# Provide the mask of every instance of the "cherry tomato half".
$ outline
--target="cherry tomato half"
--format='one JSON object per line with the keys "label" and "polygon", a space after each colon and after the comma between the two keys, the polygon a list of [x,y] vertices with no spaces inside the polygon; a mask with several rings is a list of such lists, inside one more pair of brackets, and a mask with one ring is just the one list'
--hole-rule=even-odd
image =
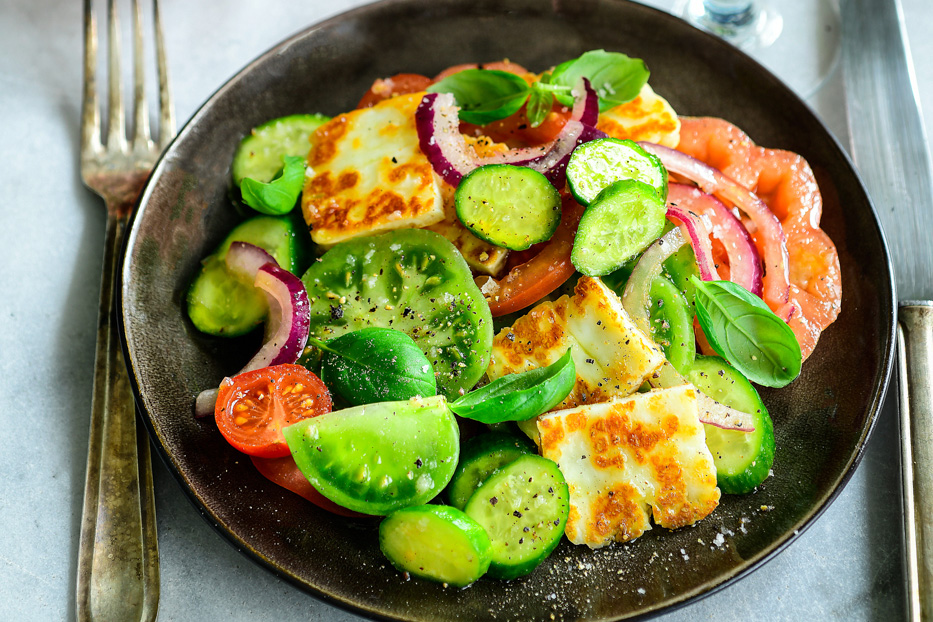
{"label": "cherry tomato half", "polygon": [[364,517],[368,516],[345,508],[329,500],[314,488],[298,468],[293,458],[289,455],[281,458],[259,458],[252,455],[250,459],[261,475],[278,485],[302,497],[325,510],[341,516],[350,517]]}
{"label": "cherry tomato half", "polygon": [[363,96],[357,106],[358,109],[372,106],[393,96],[420,92],[426,89],[433,81],[429,78],[420,74],[400,73],[388,78],[376,80],[367,92]]}
{"label": "cherry tomato half", "polygon": [[232,378],[225,378],[221,384],[215,408],[215,420],[222,435],[233,447],[246,454],[263,458],[276,458],[290,455],[289,449],[282,431],[284,427],[305,419],[323,414],[331,411],[332,403],[328,390],[317,376],[300,365],[282,364],[240,374]]}
{"label": "cherry tomato half", "polygon": [[555,233],[538,254],[523,263],[512,268],[507,275],[498,281],[498,289],[495,294],[487,299],[492,315],[496,317],[520,310],[533,304],[556,289],[575,273],[575,269],[571,261],[570,256],[577,227],[584,208],[569,195],[563,197],[562,220]]}

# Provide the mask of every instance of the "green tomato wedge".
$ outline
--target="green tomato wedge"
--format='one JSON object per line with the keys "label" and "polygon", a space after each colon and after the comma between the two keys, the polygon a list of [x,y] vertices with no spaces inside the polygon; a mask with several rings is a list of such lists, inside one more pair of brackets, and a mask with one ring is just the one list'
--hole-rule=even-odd
{"label": "green tomato wedge", "polygon": [[309,136],[321,125],[328,121],[329,117],[317,114],[298,114],[271,120],[253,129],[241,142],[234,156],[232,167],[232,174],[235,185],[240,186],[244,178],[249,178],[262,183],[269,183],[283,167],[283,156],[299,156],[306,160],[310,147]]}
{"label": "green tomato wedge", "polygon": [[267,296],[253,284],[230,273],[226,268],[225,257],[233,241],[242,241],[261,247],[271,254],[283,269],[294,271],[301,251],[293,221],[286,217],[259,216],[248,220],[235,227],[213,253],[202,261],[202,267],[188,291],[186,301],[188,314],[195,327],[202,332],[216,336],[235,337],[249,332],[266,319],[268,312]]}
{"label": "green tomato wedge", "polygon": [[492,543],[489,575],[501,579],[512,579],[529,574],[556,548],[563,534],[569,513],[569,493],[567,484],[557,465],[549,459],[535,455],[525,455],[501,468],[480,486],[466,504],[464,511],[484,527]]}
{"label": "green tomato wedge", "polygon": [[364,514],[385,515],[402,508],[425,503],[435,497],[449,482],[457,466],[459,454],[459,427],[442,396],[423,399],[363,405],[310,418],[284,428],[284,435],[297,466],[313,486],[326,497],[339,505]]}
{"label": "green tomato wedge", "polygon": [[463,444],[457,469],[446,491],[449,503],[459,509],[463,509],[476,490],[495,472],[501,467],[512,462],[522,456],[536,453],[536,448],[527,438],[504,432],[488,432],[469,439]]}
{"label": "green tomato wedge", "polygon": [[535,244],[550,240],[561,220],[561,199],[558,191],[543,174],[530,168],[503,164],[493,164],[477,168],[464,177],[458,186],[455,195],[456,213],[461,222],[478,237],[495,245],[513,250],[524,250]]}
{"label": "green tomato wedge", "polygon": [[662,233],[665,223],[665,205],[653,187],[635,180],[621,180],[613,183],[602,191],[587,208],[580,221],[571,254],[571,260],[576,269],[589,276],[601,276],[613,272],[637,254],[641,252]]}
{"label": "green tomato wedge", "polygon": [[755,389],[749,381],[720,357],[698,355],[687,376],[691,383],[708,396],[725,405],[754,415],[754,432],[727,430],[704,424],[707,446],[712,454],[717,471],[717,483],[724,494],[745,494],[750,492],[768,477],[774,460],[775,442],[772,421],[766,408]]}
{"label": "green tomato wedge", "polygon": [[667,172],[660,159],[646,151],[635,142],[627,139],[601,138],[582,144],[573,151],[567,166],[567,179],[569,187],[575,199],[583,205],[589,205],[607,187],[617,181],[629,179],[640,181],[653,187],[658,194],[662,202],[666,202],[668,177]]}
{"label": "green tomato wedge", "polygon": [[465,395],[450,404],[450,408],[459,416],[490,424],[531,419],[549,410],[564,400],[573,388],[576,381],[575,365],[569,349],[562,357],[550,365],[525,372],[506,375]]}
{"label": "green tomato wedge", "polygon": [[490,309],[473,280],[469,267],[454,246],[441,235],[426,230],[410,229],[347,241],[334,246],[309,268],[302,278],[310,298],[310,334],[325,341],[349,332],[372,326],[391,328],[404,332],[420,347],[433,366],[439,393],[453,399],[475,386],[488,366],[493,335]]}
{"label": "green tomato wedge", "polygon": [[458,509],[449,506],[435,505],[424,505],[397,510],[381,522],[379,529],[380,548],[388,560],[399,570],[415,576],[458,587],[464,587],[474,582],[487,572],[490,562],[490,540],[482,526]]}

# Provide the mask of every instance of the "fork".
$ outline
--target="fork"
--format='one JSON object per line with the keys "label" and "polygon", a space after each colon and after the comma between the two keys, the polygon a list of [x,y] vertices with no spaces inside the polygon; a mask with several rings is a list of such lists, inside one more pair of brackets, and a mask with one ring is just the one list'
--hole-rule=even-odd
{"label": "fork", "polygon": [[84,82],[81,131],[81,175],[86,186],[100,196],[106,204],[107,215],[84,503],[78,554],[76,602],[77,620],[152,620],[156,617],[159,594],[159,560],[148,436],[144,430],[137,430],[134,400],[116,328],[115,285],[117,258],[129,215],[141,189],[159,155],[175,133],[175,122],[169,87],[158,1],[153,0],[155,42],[158,72],[160,125],[158,141],[152,141],[144,82],[143,27],[138,0],[133,0],[134,60],[134,135],[131,142],[127,141],[120,63],[119,27],[116,0],[110,0],[108,8],[108,129],[103,143],[97,92],[97,28],[92,0],[84,0]]}

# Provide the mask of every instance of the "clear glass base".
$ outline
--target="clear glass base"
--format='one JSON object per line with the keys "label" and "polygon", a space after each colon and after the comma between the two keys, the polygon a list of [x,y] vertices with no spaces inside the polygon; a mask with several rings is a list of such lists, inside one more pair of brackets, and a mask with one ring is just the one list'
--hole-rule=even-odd
{"label": "clear glass base", "polygon": [[758,0],[677,0],[672,11],[698,27],[721,37],[738,47],[764,65],[804,98],[811,96],[822,86],[838,65],[840,44],[840,14],[837,0],[772,0],[773,4]]}

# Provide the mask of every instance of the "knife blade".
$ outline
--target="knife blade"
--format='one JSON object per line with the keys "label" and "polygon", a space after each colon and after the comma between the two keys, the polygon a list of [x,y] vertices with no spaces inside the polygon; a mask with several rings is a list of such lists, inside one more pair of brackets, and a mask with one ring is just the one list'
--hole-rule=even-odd
{"label": "knife blade", "polygon": [[842,0],[842,57],[852,154],[884,229],[894,267],[896,288],[900,302],[898,313],[899,398],[905,542],[910,617],[915,620],[933,620],[933,301],[933,246],[928,238],[933,228],[933,177],[930,154],[921,113],[900,0]]}

